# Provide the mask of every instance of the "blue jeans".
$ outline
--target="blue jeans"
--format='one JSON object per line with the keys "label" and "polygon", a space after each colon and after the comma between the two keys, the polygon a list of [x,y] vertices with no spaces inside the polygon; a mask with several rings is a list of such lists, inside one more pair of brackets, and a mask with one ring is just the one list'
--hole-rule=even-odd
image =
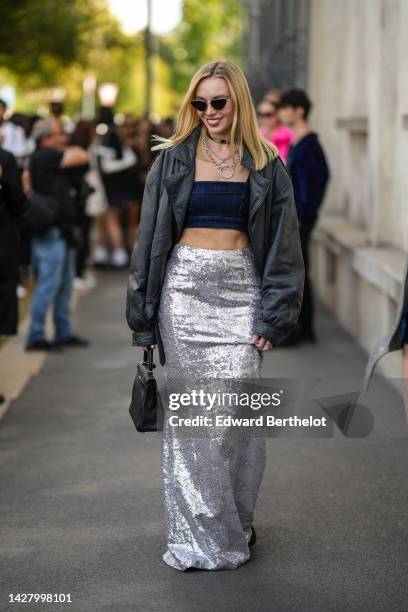
{"label": "blue jeans", "polygon": [[31,256],[33,269],[37,274],[38,279],[31,307],[31,321],[27,341],[28,345],[36,341],[45,339],[45,322],[48,308],[52,302],[53,308],[55,331],[55,341],[62,341],[73,335],[70,323],[70,299],[74,274],[74,250],[70,248],[65,239],[62,238],[58,228],[52,227],[44,237],[36,237],[32,239]]}

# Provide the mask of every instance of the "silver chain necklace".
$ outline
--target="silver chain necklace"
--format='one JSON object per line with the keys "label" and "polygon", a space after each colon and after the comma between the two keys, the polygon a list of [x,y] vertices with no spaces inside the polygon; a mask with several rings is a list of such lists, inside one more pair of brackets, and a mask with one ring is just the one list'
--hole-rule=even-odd
{"label": "silver chain necklace", "polygon": [[208,140],[207,143],[208,148],[211,152],[219,161],[224,162],[228,160],[229,159],[234,157],[234,154],[229,154],[227,157],[223,158],[218,155],[210,146]]}
{"label": "silver chain necklace", "polygon": [[[234,176],[236,167],[240,160],[239,151],[237,147],[234,157],[234,160],[232,164],[225,163],[226,159],[230,159],[231,155],[224,160],[216,160],[213,155],[209,147],[208,142],[207,134],[205,134],[203,141],[204,148],[206,153],[213,163],[217,168],[220,174],[223,179],[230,179]],[[230,174],[226,175],[226,172],[230,172]]]}

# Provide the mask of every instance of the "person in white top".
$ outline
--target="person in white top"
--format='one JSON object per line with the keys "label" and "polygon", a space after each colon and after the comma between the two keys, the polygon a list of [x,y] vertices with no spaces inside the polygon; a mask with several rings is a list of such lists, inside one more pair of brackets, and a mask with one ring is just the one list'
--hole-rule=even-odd
{"label": "person in white top", "polygon": [[7,104],[4,100],[0,99],[0,146],[5,150],[13,154],[21,167],[22,162],[27,153],[27,141],[23,129],[19,126],[9,121],[5,120],[5,116],[7,109]]}

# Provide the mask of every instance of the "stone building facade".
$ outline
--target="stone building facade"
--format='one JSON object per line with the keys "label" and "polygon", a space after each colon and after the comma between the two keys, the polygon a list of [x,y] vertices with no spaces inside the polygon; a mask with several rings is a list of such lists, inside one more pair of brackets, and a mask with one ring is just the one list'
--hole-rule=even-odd
{"label": "stone building facade", "polygon": [[[331,179],[317,227],[314,233],[312,251],[314,285],[320,298],[336,315],[345,327],[368,352],[380,336],[390,333],[394,320],[408,254],[408,77],[406,65],[408,54],[408,1],[402,0],[309,0],[307,31],[307,89],[314,104],[311,116],[312,128],[318,132],[327,153],[331,171]],[[383,359],[378,369],[390,377],[401,377],[401,354],[392,354]],[[278,4],[272,0],[266,4],[272,6]]]}
{"label": "stone building facade", "polygon": [[246,74],[255,102],[258,103],[267,89],[286,89],[295,85],[302,88],[306,88],[308,79],[308,45],[310,14],[310,0],[242,0],[247,7],[248,22],[246,42]]}
{"label": "stone building facade", "polygon": [[[408,78],[406,64],[408,53],[408,2],[400,0],[312,0],[310,16],[309,91],[314,102],[313,125],[320,135],[330,161],[332,176],[319,224],[314,236],[313,255],[313,270],[315,285],[321,298],[335,313],[340,321],[359,341],[363,348],[370,350],[378,338],[390,332],[394,321],[404,268],[408,257]],[[391,354],[379,366],[385,375],[401,377],[401,355]]]}

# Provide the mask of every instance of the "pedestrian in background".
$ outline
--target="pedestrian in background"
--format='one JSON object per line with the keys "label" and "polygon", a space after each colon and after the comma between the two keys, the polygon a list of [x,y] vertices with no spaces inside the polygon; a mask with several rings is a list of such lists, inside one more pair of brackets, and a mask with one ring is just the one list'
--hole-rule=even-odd
{"label": "pedestrian in background", "polygon": [[19,168],[22,168],[24,160],[28,150],[27,143],[24,131],[22,127],[11,121],[5,120],[5,114],[7,110],[7,104],[4,100],[0,99],[0,145],[4,150],[13,154],[18,164]]}
{"label": "pedestrian in background", "polygon": [[379,361],[386,355],[397,350],[402,350],[402,360],[403,390],[406,416],[408,420],[408,261],[407,259],[404,275],[402,281],[402,287],[397,306],[397,311],[395,320],[390,334],[384,337],[379,339],[371,351],[367,363],[364,382],[365,392],[368,388],[376,367]]}
{"label": "pedestrian in background", "polygon": [[283,344],[287,346],[297,344],[301,342],[316,342],[316,336],[314,322],[314,306],[310,274],[310,260],[309,246],[312,232],[317,220],[329,178],[329,168],[323,149],[316,132],[311,131],[308,121],[309,115],[312,105],[305,91],[293,89],[283,94],[279,106],[279,115],[282,122],[293,130],[295,136],[288,153],[287,166],[292,180],[299,223],[303,257],[305,265],[305,281],[302,307],[297,326],[293,333]]}
{"label": "pedestrian in background", "polygon": [[[86,266],[88,257],[90,254],[90,235],[91,225],[93,218],[87,211],[87,202],[90,195],[94,192],[94,188],[88,182],[87,177],[90,170],[90,162],[79,166],[73,166],[69,171],[67,168],[67,175],[69,174],[75,190],[77,203],[77,226],[78,230],[76,252],[76,274],[74,282],[74,286],[80,288],[93,284],[89,276],[86,276]],[[73,131],[69,138],[69,142],[71,146],[76,146],[80,147],[90,155],[91,148],[95,135],[95,126],[92,121],[82,120],[78,120]]]}
{"label": "pedestrian in background", "polygon": [[[18,330],[18,306],[17,289],[19,278],[20,246],[21,242],[20,229],[24,220],[24,216],[27,211],[27,203],[22,186],[20,173],[14,156],[0,147],[0,336],[16,335]],[[0,402],[5,400],[0,394]]]}
{"label": "pedestrian in background", "polygon": [[[66,170],[87,164],[89,159],[88,153],[79,146],[66,146],[66,137],[58,120],[41,120],[34,125],[33,137],[37,147],[30,159],[29,166],[30,189],[38,195],[47,197],[55,202],[56,220],[44,234],[32,236],[32,266],[38,278],[31,306],[31,317],[26,347],[28,351],[39,350],[52,351],[67,346],[88,346],[88,341],[74,334],[71,327],[70,316],[70,300],[75,269],[75,227],[77,216],[75,193]],[[53,305],[55,335],[53,343],[46,339],[45,328],[46,312],[51,304]]]}
{"label": "pedestrian in background", "polygon": [[[408,300],[407,303],[404,303],[404,311],[400,329],[401,329],[402,353],[402,366],[404,385],[404,399],[406,416],[408,421]],[[408,283],[408,266],[407,269],[407,274],[404,280],[404,287],[407,287]]]}
{"label": "pedestrian in background", "polygon": [[294,132],[282,124],[279,117],[278,106],[278,102],[275,103],[266,98],[261,101],[257,108],[257,113],[260,129],[260,134],[275,145],[282,160],[286,163],[289,148],[294,138]]}
{"label": "pedestrian in background", "polygon": [[161,136],[168,138],[173,134],[175,127],[175,123],[173,118],[171,117],[166,117],[160,122],[158,131]]}
{"label": "pedestrian in background", "polygon": [[[128,252],[133,244],[137,229],[140,210],[138,183],[138,157],[134,149],[128,142],[129,130],[133,129],[128,118],[119,128],[114,124],[113,117],[107,125],[107,131],[103,136],[98,150],[99,164],[102,179],[108,203],[108,207],[105,217],[107,231],[112,248],[110,263],[112,267],[118,269],[128,266]],[[95,253],[96,261],[99,262],[107,258],[101,246]],[[125,222],[128,229],[127,235],[132,238],[129,243],[123,232],[123,217],[127,217]]]}

